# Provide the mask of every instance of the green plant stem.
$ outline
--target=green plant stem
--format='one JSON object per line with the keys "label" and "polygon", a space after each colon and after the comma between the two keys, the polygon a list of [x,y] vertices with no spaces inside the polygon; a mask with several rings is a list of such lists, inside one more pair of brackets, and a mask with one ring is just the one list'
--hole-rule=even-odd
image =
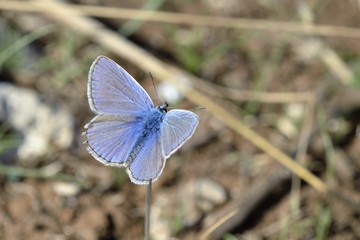
{"label": "green plant stem", "polygon": [[318,123],[320,130],[321,137],[323,144],[325,152],[326,162],[326,179],[328,186],[332,189],[334,186],[334,174],[335,176],[334,169],[334,158],[333,160],[334,152],[334,147],[330,136],[326,127],[326,118],[324,110],[325,109],[319,108],[317,114],[318,119]]}
{"label": "green plant stem", "polygon": [[[120,33],[127,37],[131,36],[134,33],[138,30],[145,21],[143,20],[138,20],[132,19],[134,20],[130,20],[124,24],[120,30]],[[168,0],[149,0],[147,1],[146,1],[142,8],[143,10],[156,11]]]}
{"label": "green plant stem", "polygon": [[50,174],[45,171],[41,169],[30,169],[19,167],[12,166],[8,166],[0,164],[0,174],[16,177],[25,177],[40,178],[49,179],[68,182],[74,182],[80,185],[81,187],[86,189],[90,187],[90,184],[85,182],[80,181],[72,176],[64,174],[58,173],[54,174]]}
{"label": "green plant stem", "polygon": [[147,240],[149,240],[149,236],[150,222],[151,204],[151,193],[152,181],[151,179],[149,183],[147,186],[146,196],[145,203],[146,207],[145,218],[144,235],[144,239]]}
{"label": "green plant stem", "polygon": [[0,53],[0,70],[5,61],[7,60],[14,55],[14,54],[34,41],[56,30],[52,27],[46,26],[39,29],[24,36],[17,40],[6,49]]}

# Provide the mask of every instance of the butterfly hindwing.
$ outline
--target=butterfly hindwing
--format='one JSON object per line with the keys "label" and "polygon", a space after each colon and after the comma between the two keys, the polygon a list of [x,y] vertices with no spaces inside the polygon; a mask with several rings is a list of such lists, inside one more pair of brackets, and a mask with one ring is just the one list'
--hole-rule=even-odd
{"label": "butterfly hindwing", "polygon": [[160,139],[159,132],[153,132],[142,146],[140,146],[139,151],[136,156],[127,169],[127,171],[131,179],[131,181],[137,184],[148,184],[150,180],[155,181],[160,175],[163,169],[165,164],[165,160],[162,155],[162,152]]}
{"label": "butterfly hindwing", "polygon": [[167,158],[178,149],[182,146],[184,142],[192,136],[198,123],[198,116],[190,111],[182,110],[170,110],[165,116],[161,128],[161,139],[163,155],[166,159]]}
{"label": "butterfly hindwing", "polygon": [[134,117],[126,116],[111,116],[97,115],[92,121],[85,126],[86,130],[85,134],[87,139],[88,147],[88,151],[99,161],[106,165],[117,166],[127,166],[128,164],[126,161],[132,149],[140,135],[142,127],[141,116]]}

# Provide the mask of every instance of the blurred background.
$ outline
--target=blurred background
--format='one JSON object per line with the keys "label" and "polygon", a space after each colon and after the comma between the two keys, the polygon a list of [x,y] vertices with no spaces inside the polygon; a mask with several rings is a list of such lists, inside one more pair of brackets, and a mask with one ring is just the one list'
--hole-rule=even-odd
{"label": "blurred background", "polygon": [[[222,0],[181,1],[177,0],[89,0],[59,1],[54,0],[30,1],[0,1],[0,239],[142,239],[146,187],[132,184],[124,170],[105,166],[94,160],[87,152],[81,135],[84,126],[94,115],[89,108],[86,93],[88,68],[98,55],[106,55],[121,65],[147,90],[157,105],[157,98],[148,71],[153,75],[161,104],[164,98],[171,106],[193,109],[200,105],[207,110],[194,110],[200,117],[200,123],[195,134],[168,162],[159,180],[153,184],[151,239],[360,239],[360,141],[359,134],[360,110],[360,0],[310,0]],[[179,92],[178,82],[184,82],[192,90]],[[289,163],[298,163],[289,169]]]}

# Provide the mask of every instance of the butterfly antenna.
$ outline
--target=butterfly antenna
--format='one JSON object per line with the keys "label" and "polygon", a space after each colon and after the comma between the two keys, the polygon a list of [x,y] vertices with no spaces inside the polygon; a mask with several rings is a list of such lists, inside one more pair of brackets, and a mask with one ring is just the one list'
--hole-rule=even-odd
{"label": "butterfly antenna", "polygon": [[158,104],[160,103],[159,96],[157,92],[157,91],[154,81],[153,77],[150,71],[149,74],[149,75],[152,81],[156,95]]}
{"label": "butterfly antenna", "polygon": [[198,106],[196,107],[168,107],[169,110],[174,109],[180,108],[181,109],[193,110],[197,110],[201,109],[202,110],[206,109],[206,107]]}

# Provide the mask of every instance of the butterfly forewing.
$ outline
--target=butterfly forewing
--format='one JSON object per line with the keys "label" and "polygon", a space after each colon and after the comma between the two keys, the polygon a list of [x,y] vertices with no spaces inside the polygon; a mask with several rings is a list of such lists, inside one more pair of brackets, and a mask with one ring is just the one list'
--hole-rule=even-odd
{"label": "butterfly forewing", "polygon": [[92,65],[89,72],[88,89],[88,96],[89,104],[93,112],[98,114],[119,115],[130,115],[135,114],[140,111],[146,111],[154,107],[152,102],[149,96],[141,86],[134,80],[132,76],[125,71],[125,70],[110,59],[104,56],[99,56]]}
{"label": "butterfly forewing", "polygon": [[198,116],[190,111],[182,110],[170,110],[165,116],[162,124],[161,131],[161,138],[163,154],[166,159],[179,148],[183,145],[184,142],[192,136],[198,123]]}

